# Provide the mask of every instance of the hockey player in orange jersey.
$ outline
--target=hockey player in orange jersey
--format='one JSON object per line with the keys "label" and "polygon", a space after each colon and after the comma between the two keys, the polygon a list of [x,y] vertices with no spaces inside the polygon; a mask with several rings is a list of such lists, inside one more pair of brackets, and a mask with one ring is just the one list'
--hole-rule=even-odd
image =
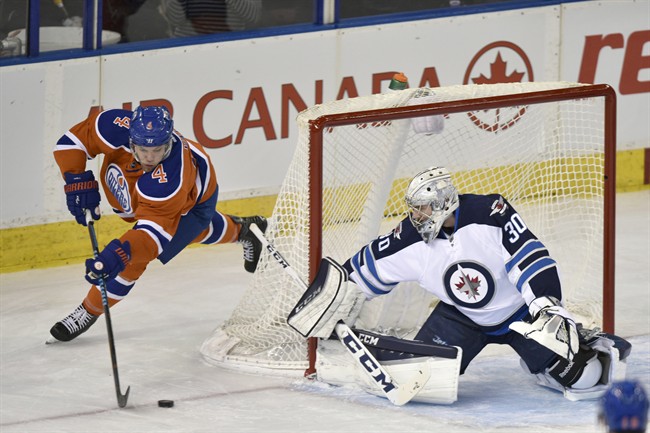
{"label": "hockey player in orange jersey", "polygon": [[122,300],[130,291],[149,263],[156,258],[165,264],[191,243],[215,244],[239,242],[244,246],[245,270],[255,272],[261,249],[259,241],[249,231],[250,224],[255,223],[264,231],[267,225],[266,219],[260,216],[239,217],[222,214],[216,210],[218,183],[210,158],[201,145],[184,137],[172,127],[174,123],[166,107],[137,107],[134,111],[119,109],[112,109],[93,114],[67,131],[57,142],[54,157],[63,175],[68,208],[79,224],[86,225],[86,210],[90,211],[94,220],[100,219],[100,193],[93,172],[86,169],[86,161],[103,154],[100,179],[106,197],[114,212],[126,221],[135,224],[120,237],[109,242],[96,258],[86,260],[86,278],[92,285],[81,305],[51,328],[50,333],[58,341],[69,341],[89,329],[103,311],[101,292],[97,286],[102,277],[106,284],[109,307]]}

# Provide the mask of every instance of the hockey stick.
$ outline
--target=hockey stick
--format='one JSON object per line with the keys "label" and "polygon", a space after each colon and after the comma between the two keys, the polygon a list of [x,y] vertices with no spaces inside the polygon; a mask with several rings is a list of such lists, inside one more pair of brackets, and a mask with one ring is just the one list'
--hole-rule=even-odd
{"label": "hockey stick", "polygon": [[[112,368],[115,386],[118,405],[121,409],[126,406],[130,389],[129,385],[124,395],[121,392],[119,378],[115,345],[108,301],[106,285],[104,279],[100,277],[100,289],[106,323],[110,352],[112,364]],[[94,222],[90,210],[86,210],[86,221],[92,245],[94,257],[97,258],[99,255],[98,243],[94,227]]]}
{"label": "hockey stick", "polygon": [[[398,384],[369,351],[361,341],[343,321],[339,321],[335,327],[335,331],[343,345],[362,368],[364,372],[386,397],[392,403],[399,406],[403,405],[413,398],[427,382],[431,374],[429,364],[423,364],[422,368],[418,371],[410,381],[404,384]],[[306,291],[308,287],[296,271],[267,239],[256,224],[251,224],[250,229],[260,241],[264,247],[282,267],[288,275]]]}

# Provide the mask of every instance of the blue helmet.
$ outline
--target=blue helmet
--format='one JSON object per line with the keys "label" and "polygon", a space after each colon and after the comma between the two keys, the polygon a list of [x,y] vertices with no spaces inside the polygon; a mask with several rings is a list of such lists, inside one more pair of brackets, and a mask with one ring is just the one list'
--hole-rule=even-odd
{"label": "blue helmet", "polygon": [[649,402],[646,394],[640,382],[632,380],[626,380],[624,381],[616,382],[611,385],[602,398],[600,415],[610,432],[645,432],[647,427]]}
{"label": "blue helmet", "polygon": [[130,144],[139,146],[154,147],[171,143],[174,123],[169,112],[165,106],[155,106],[143,107],[139,106],[134,110],[130,123]]}

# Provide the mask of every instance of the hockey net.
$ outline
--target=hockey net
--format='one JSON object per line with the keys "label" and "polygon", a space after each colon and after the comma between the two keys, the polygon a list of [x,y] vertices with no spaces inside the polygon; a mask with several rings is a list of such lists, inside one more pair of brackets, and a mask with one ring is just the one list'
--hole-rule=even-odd
{"label": "hockey net", "polygon": [[[614,124],[615,100],[613,91],[607,85],[583,85],[563,82],[471,85],[415,89],[336,101],[311,107],[298,115],[298,143],[265,235],[307,282],[314,278],[321,256],[330,256],[341,263],[376,236],[388,233],[406,214],[403,193],[412,175],[432,165],[447,166],[460,193],[500,193],[519,211],[529,227],[546,246],[559,265],[567,305],[585,325],[613,329],[613,238],[615,134]],[[207,362],[244,370],[273,369],[278,373],[303,372],[309,365],[308,343],[286,324],[286,316],[302,294],[302,289],[264,252],[255,275],[229,320],[218,327],[200,349]],[[412,336],[428,315],[437,301],[415,283],[403,283],[389,294],[365,303],[356,325],[362,328],[404,337]],[[442,116],[445,128],[432,134],[414,132],[413,117]]]}

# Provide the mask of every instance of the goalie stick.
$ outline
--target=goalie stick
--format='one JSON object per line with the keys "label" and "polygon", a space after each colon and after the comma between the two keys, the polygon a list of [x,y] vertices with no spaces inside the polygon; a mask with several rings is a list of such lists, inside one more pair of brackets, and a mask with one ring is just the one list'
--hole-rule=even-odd
{"label": "goalie stick", "polygon": [[[335,331],[344,347],[362,368],[362,370],[391,403],[400,406],[410,401],[423,387],[430,378],[431,372],[429,364],[423,364],[411,380],[399,385],[368,350],[358,337],[354,333],[344,321],[339,321],[335,327]],[[250,229],[287,274],[306,291],[308,286],[296,271],[267,239],[256,224],[251,224]]]}
{"label": "goalie stick", "polygon": [[[112,364],[112,368],[118,405],[121,409],[126,406],[130,390],[130,386],[128,386],[126,392],[122,395],[120,387],[116,352],[109,306],[108,302],[106,285],[104,279],[100,277],[100,285],[99,283],[106,323],[109,346]],[[90,210],[86,210],[86,221],[92,245],[94,257],[97,258],[99,253],[98,243],[94,227],[94,223]]]}

